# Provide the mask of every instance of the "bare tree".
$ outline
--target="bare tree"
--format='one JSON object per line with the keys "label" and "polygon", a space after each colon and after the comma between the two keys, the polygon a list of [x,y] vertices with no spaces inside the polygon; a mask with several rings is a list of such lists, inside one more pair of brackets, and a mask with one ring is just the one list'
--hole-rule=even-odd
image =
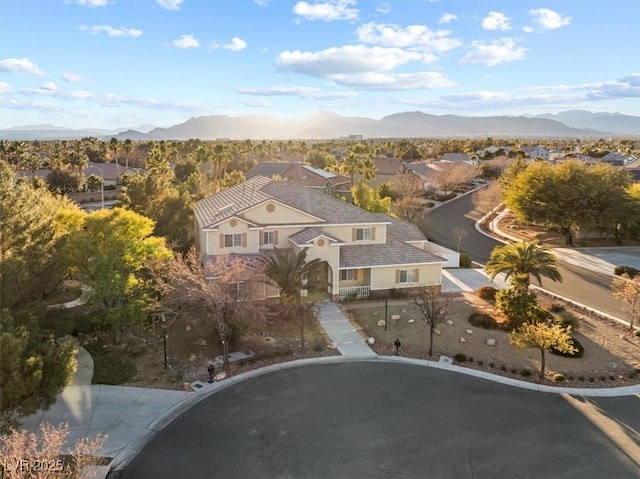
{"label": "bare tree", "polygon": [[259,277],[264,267],[259,263],[248,265],[236,257],[221,256],[205,269],[196,250],[192,248],[186,255],[178,255],[163,263],[158,275],[160,298],[157,303],[157,310],[174,317],[184,316],[194,318],[203,319],[213,325],[219,336],[223,347],[223,358],[225,371],[229,373],[229,344],[233,330],[249,318],[254,316],[260,311],[256,299],[260,298],[258,290],[263,285],[253,278]]}
{"label": "bare tree", "polygon": [[474,205],[480,212],[487,214],[490,212],[502,202],[502,194],[498,182],[494,182],[474,192],[472,197]]}
{"label": "bare tree", "polygon": [[445,194],[457,186],[465,183],[477,177],[480,172],[476,166],[465,163],[443,163],[437,163],[437,167],[431,175],[433,186]]}
{"label": "bare tree", "polygon": [[444,322],[449,312],[450,305],[452,300],[452,296],[444,294],[439,286],[427,286],[422,288],[415,294],[414,299],[415,303],[419,309],[429,329],[429,348],[428,355],[432,357],[433,351],[433,336],[438,325]]}
{"label": "bare tree", "polygon": [[461,244],[464,239],[468,236],[468,233],[465,228],[461,227],[458,227],[454,229],[453,234],[457,244],[457,250],[459,253],[461,245]]}
{"label": "bare tree", "polygon": [[631,318],[629,327],[633,332],[635,320],[640,320],[640,276],[636,276],[632,278],[626,272],[619,277],[614,278],[611,285],[612,293],[614,297],[627,303],[627,307]]}

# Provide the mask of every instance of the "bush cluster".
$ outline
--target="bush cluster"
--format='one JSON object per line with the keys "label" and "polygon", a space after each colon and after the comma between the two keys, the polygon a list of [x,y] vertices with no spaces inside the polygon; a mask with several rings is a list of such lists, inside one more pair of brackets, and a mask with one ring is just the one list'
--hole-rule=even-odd
{"label": "bush cluster", "polygon": [[614,274],[620,276],[626,273],[627,274],[632,278],[638,275],[640,275],[640,269],[625,265],[621,265],[614,268]]}
{"label": "bush cluster", "polygon": [[464,268],[471,268],[472,266],[472,262],[469,256],[465,253],[461,253],[460,256],[459,263],[459,267]]}
{"label": "bush cluster", "polygon": [[486,314],[482,313],[472,313],[469,318],[469,323],[473,326],[488,330],[493,329],[501,329],[500,324],[492,317]]}
{"label": "bush cluster", "polygon": [[463,363],[467,361],[467,356],[463,353],[457,353],[454,357],[455,361],[461,363]]}
{"label": "bush cluster", "polygon": [[496,297],[497,290],[495,287],[489,286],[485,286],[478,288],[476,291],[476,295],[480,298],[484,300],[495,300],[495,295]]}
{"label": "bush cluster", "polygon": [[572,337],[572,344],[576,350],[575,352],[571,353],[562,352],[554,348],[550,348],[550,353],[560,356],[570,358],[579,358],[583,356],[584,352],[584,348],[582,344],[574,337]]}

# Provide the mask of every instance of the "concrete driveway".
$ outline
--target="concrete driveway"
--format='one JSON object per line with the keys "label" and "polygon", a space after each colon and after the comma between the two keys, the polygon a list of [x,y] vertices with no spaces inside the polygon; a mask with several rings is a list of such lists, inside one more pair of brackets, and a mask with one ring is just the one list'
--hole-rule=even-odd
{"label": "concrete driveway", "polygon": [[637,395],[615,398],[571,396],[521,389],[443,370],[385,361],[355,361],[288,368],[251,378],[213,394],[185,412],[154,437],[121,473],[111,473],[111,477],[134,478],[320,478],[562,478],[636,478],[640,476],[640,416],[637,412],[640,401]]}

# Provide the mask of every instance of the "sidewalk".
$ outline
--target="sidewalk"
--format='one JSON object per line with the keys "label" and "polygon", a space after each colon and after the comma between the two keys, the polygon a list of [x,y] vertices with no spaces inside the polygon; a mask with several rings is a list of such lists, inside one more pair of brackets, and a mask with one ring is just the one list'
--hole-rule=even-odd
{"label": "sidewalk", "polygon": [[375,357],[376,355],[366,343],[364,337],[358,332],[353,324],[341,310],[337,304],[332,302],[324,302],[319,305],[317,309],[318,315],[318,320],[320,324],[326,332],[332,342],[336,345],[336,349],[344,356],[365,357]]}

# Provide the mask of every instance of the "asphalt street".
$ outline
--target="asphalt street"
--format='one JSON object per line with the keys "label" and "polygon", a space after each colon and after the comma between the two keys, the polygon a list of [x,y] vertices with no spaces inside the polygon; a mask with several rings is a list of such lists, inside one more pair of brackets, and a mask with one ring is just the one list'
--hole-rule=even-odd
{"label": "asphalt street", "polygon": [[640,478],[640,463],[638,397],[588,398],[526,390],[442,370],[388,362],[351,362],[290,368],[252,378],[214,394],[183,413],[153,438],[119,476],[126,479],[197,478],[469,478],[479,479],[522,478],[617,478]]}
{"label": "asphalt street", "polygon": [[[504,244],[476,231],[474,225],[485,214],[474,207],[471,195],[467,195],[445,204],[427,213],[427,229],[426,233],[429,240],[455,250],[457,247],[453,232],[457,228],[462,227],[469,234],[463,239],[460,250],[469,254],[472,260],[481,263],[486,263],[493,248]],[[549,280],[543,280],[543,288],[558,295],[568,298],[595,309],[622,319],[629,319],[629,314],[622,303],[614,299],[610,291],[611,277],[576,265],[559,261],[558,265],[563,279],[563,283],[555,283]]]}

